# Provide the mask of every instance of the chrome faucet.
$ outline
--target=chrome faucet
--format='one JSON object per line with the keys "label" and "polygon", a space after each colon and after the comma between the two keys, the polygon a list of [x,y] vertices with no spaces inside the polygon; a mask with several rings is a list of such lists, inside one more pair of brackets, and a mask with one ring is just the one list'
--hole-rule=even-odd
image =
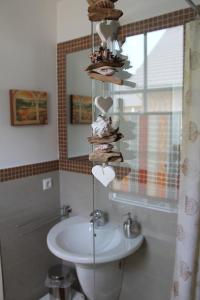
{"label": "chrome faucet", "polygon": [[61,208],[61,217],[64,218],[69,218],[71,211],[72,213],[72,208],[68,205],[63,205]]}
{"label": "chrome faucet", "polygon": [[95,224],[94,225],[96,228],[98,227],[103,226],[108,222],[108,214],[105,212],[99,209],[94,210],[90,215],[93,218],[90,221],[91,224]]}

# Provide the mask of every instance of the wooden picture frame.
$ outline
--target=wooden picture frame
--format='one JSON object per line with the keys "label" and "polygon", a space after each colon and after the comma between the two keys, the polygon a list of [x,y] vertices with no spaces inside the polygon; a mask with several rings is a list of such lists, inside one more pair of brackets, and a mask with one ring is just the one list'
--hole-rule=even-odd
{"label": "wooden picture frame", "polygon": [[70,98],[71,116],[71,123],[74,124],[91,124],[92,122],[92,97],[87,96],[71,95]]}
{"label": "wooden picture frame", "polygon": [[11,125],[14,126],[37,125],[44,125],[48,124],[47,97],[48,99],[47,92],[39,91],[14,90],[10,90],[10,109]]}

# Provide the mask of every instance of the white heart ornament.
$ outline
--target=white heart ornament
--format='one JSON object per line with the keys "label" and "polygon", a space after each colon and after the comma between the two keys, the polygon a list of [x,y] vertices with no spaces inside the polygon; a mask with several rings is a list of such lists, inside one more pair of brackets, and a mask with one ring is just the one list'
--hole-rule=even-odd
{"label": "white heart ornament", "polygon": [[104,167],[100,165],[97,165],[92,168],[92,173],[97,180],[99,181],[106,187],[113,181],[116,176],[115,172],[113,168],[114,167],[108,166]]}
{"label": "white heart ornament", "polygon": [[95,98],[95,104],[98,109],[103,113],[109,112],[107,111],[112,107],[113,103],[113,99],[110,97],[104,97],[106,98],[99,96]]}
{"label": "white heart ornament", "polygon": [[103,21],[98,23],[96,27],[96,30],[102,42],[103,47],[105,44],[106,46],[107,41],[110,40],[112,41],[117,40],[117,36],[119,27],[119,23],[118,22],[113,20],[108,24],[107,25],[107,21]]}

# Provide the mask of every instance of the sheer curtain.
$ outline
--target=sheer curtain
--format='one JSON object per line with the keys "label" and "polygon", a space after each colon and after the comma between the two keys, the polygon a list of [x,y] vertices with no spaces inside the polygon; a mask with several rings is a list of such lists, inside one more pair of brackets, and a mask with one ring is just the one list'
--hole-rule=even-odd
{"label": "sheer curtain", "polygon": [[3,282],[2,273],[1,258],[1,251],[0,253],[0,300],[4,300],[3,293]]}
{"label": "sheer curtain", "polygon": [[176,258],[175,267],[173,288],[171,300],[200,300],[200,20],[196,20],[186,24],[185,45],[184,85],[183,127],[181,162],[181,175],[180,182],[179,205],[178,218],[177,235]]}

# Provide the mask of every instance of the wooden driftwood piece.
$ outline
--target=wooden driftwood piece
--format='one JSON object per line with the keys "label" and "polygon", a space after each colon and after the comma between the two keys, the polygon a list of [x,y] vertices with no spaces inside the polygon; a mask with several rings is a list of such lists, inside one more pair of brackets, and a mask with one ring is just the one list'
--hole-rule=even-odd
{"label": "wooden driftwood piece", "polygon": [[85,71],[89,71],[94,70],[98,68],[104,67],[105,65],[105,67],[120,68],[124,66],[125,61],[123,60],[118,62],[105,61],[92,64],[89,65],[85,70]]}
{"label": "wooden driftwood piece", "polygon": [[88,137],[88,142],[91,144],[107,144],[119,141],[121,139],[124,137],[122,133],[117,133],[111,136],[100,138],[96,136]]}
{"label": "wooden driftwood piece", "polygon": [[123,85],[123,83],[124,83],[122,79],[111,76],[108,76],[95,73],[91,72],[93,73],[89,73],[90,78],[96,80],[104,82],[108,82],[113,83],[119,85]]}
{"label": "wooden driftwood piece", "polygon": [[95,22],[96,22],[104,20],[119,20],[119,19],[123,14],[123,12],[122,11],[117,9],[101,8],[95,6],[91,6],[88,8],[88,12],[89,20]]}
{"label": "wooden driftwood piece", "polygon": [[90,154],[89,155],[89,160],[92,161],[98,162],[100,163],[117,162],[123,162],[123,158],[121,152],[111,152],[107,153],[101,152],[94,152]]}
{"label": "wooden driftwood piece", "polygon": [[[90,4],[88,5],[94,5],[100,1],[101,0],[88,0],[86,1]],[[118,1],[119,0],[109,0],[114,3]]]}

